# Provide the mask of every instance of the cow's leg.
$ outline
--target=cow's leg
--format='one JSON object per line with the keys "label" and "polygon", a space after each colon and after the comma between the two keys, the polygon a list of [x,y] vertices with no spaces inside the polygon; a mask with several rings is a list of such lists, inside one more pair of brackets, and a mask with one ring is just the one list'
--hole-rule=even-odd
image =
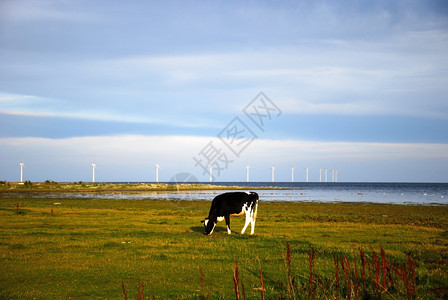
{"label": "cow's leg", "polygon": [[226,223],[227,227],[227,230],[228,234],[231,234],[230,225],[230,215],[226,215],[225,218]]}
{"label": "cow's leg", "polygon": [[209,220],[209,222],[208,222],[206,227],[205,230],[204,234],[206,234],[211,235],[213,232],[216,225],[216,223]]}
{"label": "cow's leg", "polygon": [[251,235],[255,234],[254,233],[255,223],[257,215],[258,202],[257,204],[256,202],[254,210],[252,211],[251,218]]}
{"label": "cow's leg", "polygon": [[251,221],[250,210],[247,210],[245,213],[246,218],[244,227],[243,228],[241,232],[241,234],[245,234],[244,233],[248,226]]}
{"label": "cow's leg", "polygon": [[216,223],[214,223],[212,228],[209,234],[210,236],[212,234],[216,225]]}
{"label": "cow's leg", "polygon": [[250,220],[251,226],[251,233],[249,234],[253,235],[254,234],[255,222],[256,220],[252,218],[251,222]]}

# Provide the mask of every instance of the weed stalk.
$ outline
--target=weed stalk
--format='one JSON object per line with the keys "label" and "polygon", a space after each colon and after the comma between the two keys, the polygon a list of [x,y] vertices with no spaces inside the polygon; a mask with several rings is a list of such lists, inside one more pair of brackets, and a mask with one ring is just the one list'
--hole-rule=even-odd
{"label": "weed stalk", "polygon": [[336,285],[335,289],[336,297],[334,298],[339,299],[339,257],[337,255],[333,254],[333,258],[335,266],[335,277]]}
{"label": "weed stalk", "polygon": [[368,263],[367,258],[362,249],[362,247],[359,248],[360,253],[362,269],[360,269],[362,281],[363,281],[363,286],[365,292],[366,290],[366,263]]}
{"label": "weed stalk", "polygon": [[383,289],[386,290],[386,282],[387,264],[386,257],[384,249],[381,246],[380,248],[381,254],[381,258],[382,276],[382,281]]}
{"label": "weed stalk", "polygon": [[343,257],[341,261],[342,268],[345,276],[346,285],[347,289],[347,295],[349,300],[351,299],[352,291],[350,277],[350,263],[347,257],[345,256]]}
{"label": "weed stalk", "polygon": [[235,257],[234,259],[233,278],[234,284],[234,288],[236,299],[237,300],[241,299],[240,298],[239,291],[239,274],[238,267]]}
{"label": "weed stalk", "polygon": [[287,269],[288,289],[288,293],[290,299],[292,296],[293,286],[291,274],[291,256],[290,245],[287,241],[286,245],[287,249],[286,257],[287,261]]}
{"label": "weed stalk", "polygon": [[310,244],[309,263],[309,287],[308,298],[310,298],[314,293],[315,295],[315,287],[313,275],[313,271],[315,262],[315,250]]}
{"label": "weed stalk", "polygon": [[122,289],[124,297],[125,300],[127,300],[127,295],[124,283],[123,279],[122,281]]}
{"label": "weed stalk", "polygon": [[259,259],[259,266],[260,264],[259,270],[261,286],[261,296],[262,300],[265,300],[265,282],[263,276],[263,274],[261,264]]}
{"label": "weed stalk", "polygon": [[140,282],[138,286],[138,290],[137,299],[139,300],[143,300],[144,298],[144,283],[142,279],[141,284]]}
{"label": "weed stalk", "polygon": [[359,299],[359,280],[357,267],[356,260],[354,257],[353,261],[354,277],[353,283],[354,287],[354,298],[357,300]]}
{"label": "weed stalk", "polygon": [[375,271],[374,280],[377,292],[377,294],[380,290],[380,283],[379,268],[380,270],[378,258],[375,251],[374,251],[372,247],[373,254],[372,255],[372,265],[375,269]]}
{"label": "weed stalk", "polygon": [[200,273],[201,289],[201,299],[204,300],[205,300],[204,289],[204,278],[202,266],[201,265],[199,269]]}
{"label": "weed stalk", "polygon": [[408,260],[409,272],[412,282],[411,281],[412,287],[412,291],[415,296],[417,293],[416,279],[415,274],[414,264],[410,256],[408,256]]}

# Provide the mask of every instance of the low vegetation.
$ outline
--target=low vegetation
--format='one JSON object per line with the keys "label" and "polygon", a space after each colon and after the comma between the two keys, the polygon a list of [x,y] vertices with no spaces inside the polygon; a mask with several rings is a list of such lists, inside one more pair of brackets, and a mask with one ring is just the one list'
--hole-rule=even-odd
{"label": "low vegetation", "polygon": [[115,191],[120,192],[127,192],[166,191],[208,190],[240,189],[244,190],[248,187],[232,187],[198,183],[122,183],[111,183],[73,182],[60,183],[48,180],[44,182],[34,182],[26,181],[21,183],[15,182],[0,181],[0,193],[14,192],[18,192],[22,193],[27,192],[111,192]]}
{"label": "low vegetation", "polygon": [[442,298],[447,296],[448,276],[448,206],[410,206],[363,204],[283,203],[268,203],[261,201],[254,236],[236,234],[243,226],[244,218],[232,218],[233,235],[228,235],[224,224],[219,224],[211,236],[203,236],[204,227],[199,221],[207,215],[210,202],[203,201],[105,200],[28,198],[26,194],[19,198],[10,198],[6,192],[0,198],[0,298],[16,299],[63,299],[84,297],[104,299],[230,299],[237,297],[241,299],[357,299],[380,298],[393,299]]}

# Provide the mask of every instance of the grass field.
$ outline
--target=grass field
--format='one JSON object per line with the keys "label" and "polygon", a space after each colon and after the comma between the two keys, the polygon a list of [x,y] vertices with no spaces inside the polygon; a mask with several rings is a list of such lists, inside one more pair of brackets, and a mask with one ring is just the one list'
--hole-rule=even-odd
{"label": "grass field", "polygon": [[201,221],[207,214],[211,202],[193,201],[100,200],[9,198],[4,194],[0,200],[0,298],[21,298],[65,299],[74,298],[127,299],[202,299],[234,299],[236,285],[241,299],[336,298],[442,298],[447,296],[448,276],[448,206],[409,206],[362,204],[268,203],[261,201],[254,236],[238,234],[243,225],[243,218],[232,218],[233,235],[227,235],[224,223],[219,223],[212,236],[204,236]]}

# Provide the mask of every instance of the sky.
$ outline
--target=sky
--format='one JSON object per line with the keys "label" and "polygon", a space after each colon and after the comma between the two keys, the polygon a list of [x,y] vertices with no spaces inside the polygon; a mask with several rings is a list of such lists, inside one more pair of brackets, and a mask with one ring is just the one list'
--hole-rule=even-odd
{"label": "sky", "polygon": [[178,174],[190,174],[200,181],[209,181],[211,165],[213,181],[246,181],[246,166],[250,166],[250,181],[271,181],[273,165],[275,169],[275,181],[290,181],[293,167],[296,181],[305,181],[305,168],[309,168],[309,181],[319,181],[319,169],[331,171],[338,170],[338,182],[448,182],[448,3],[444,1],[286,1],[232,1],[0,0],[0,180],[20,181],[20,162],[25,164],[23,181],[91,181],[94,162],[97,181],[143,182],[156,180],[156,164],[160,165],[159,180],[168,182],[176,180]]}

